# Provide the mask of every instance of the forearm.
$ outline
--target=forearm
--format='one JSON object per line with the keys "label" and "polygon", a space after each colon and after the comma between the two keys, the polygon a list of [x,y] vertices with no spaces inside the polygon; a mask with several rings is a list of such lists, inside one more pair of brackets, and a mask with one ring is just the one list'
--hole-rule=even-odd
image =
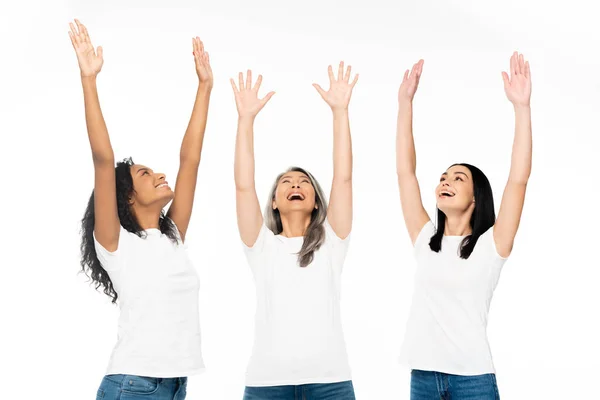
{"label": "forearm", "polygon": [[511,165],[509,177],[510,182],[526,184],[529,178],[531,172],[532,154],[532,138],[531,115],[531,110],[529,106],[515,106],[515,134],[512,151]]}
{"label": "forearm", "polygon": [[402,101],[399,105],[399,109],[397,123],[396,156],[397,172],[398,176],[409,174],[414,175],[416,170],[416,158],[414,142],[412,128],[413,108],[411,101]]}
{"label": "forearm", "polygon": [[342,182],[346,182],[352,180],[352,146],[349,122],[349,118],[348,109],[342,110],[333,110],[333,129],[334,133],[333,148],[333,164],[334,168],[333,173],[333,179]]}
{"label": "forearm", "polygon": [[253,141],[253,130],[254,118],[250,117],[240,117],[238,120],[238,125],[236,141],[234,167],[234,173],[236,188],[238,190],[254,190],[254,171],[255,167]]}
{"label": "forearm", "polygon": [[180,153],[180,162],[193,162],[199,164],[200,160],[207,120],[211,92],[212,88],[208,85],[204,84],[200,84],[197,91],[194,105],[191,117],[182,142]]}
{"label": "forearm", "polygon": [[96,81],[96,77],[82,77],[82,83],[84,95],[85,113],[86,122],[91,149],[93,158],[95,163],[114,163],[114,155],[105,121],[101,109],[98,96]]}

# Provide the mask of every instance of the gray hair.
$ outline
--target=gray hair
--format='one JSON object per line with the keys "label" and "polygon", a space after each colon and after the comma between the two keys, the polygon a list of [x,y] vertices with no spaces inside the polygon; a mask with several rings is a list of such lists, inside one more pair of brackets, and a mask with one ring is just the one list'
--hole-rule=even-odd
{"label": "gray hair", "polygon": [[305,170],[299,167],[290,167],[288,170],[278,175],[270,191],[269,200],[264,213],[266,226],[276,235],[280,234],[283,230],[280,213],[278,209],[273,209],[272,203],[275,198],[277,188],[279,181],[284,174],[291,172],[300,172],[307,175],[315,191],[315,202],[317,206],[311,213],[311,220],[304,234],[304,241],[301,249],[298,254],[298,262],[301,267],[306,267],[313,261],[315,251],[317,251],[325,241],[325,231],[324,224],[327,214],[327,201],[323,191],[319,184],[312,174]]}

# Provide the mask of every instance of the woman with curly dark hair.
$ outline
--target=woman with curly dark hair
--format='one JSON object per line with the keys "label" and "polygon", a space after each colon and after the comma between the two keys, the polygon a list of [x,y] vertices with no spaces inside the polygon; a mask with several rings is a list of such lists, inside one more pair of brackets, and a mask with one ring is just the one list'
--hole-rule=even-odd
{"label": "woman with curly dark hair", "polygon": [[[113,151],[98,99],[96,78],[103,64],[102,47],[94,49],[85,26],[76,19],[69,33],[79,64],[84,95],[86,121],[94,165],[95,179],[94,188],[82,221],[82,268],[100,289],[120,306],[118,340],[112,354],[106,374],[98,391],[98,398],[117,399],[124,395],[128,398],[161,399],[185,399],[187,376],[198,373],[204,369],[201,351],[198,303],[199,280],[183,245],[191,214],[213,80],[209,59],[199,38],[193,39],[193,51],[199,83],[192,115],[181,146],[180,163],[175,192],[171,189],[163,174],[128,159],[115,164]],[[166,214],[162,209],[172,201]]]}

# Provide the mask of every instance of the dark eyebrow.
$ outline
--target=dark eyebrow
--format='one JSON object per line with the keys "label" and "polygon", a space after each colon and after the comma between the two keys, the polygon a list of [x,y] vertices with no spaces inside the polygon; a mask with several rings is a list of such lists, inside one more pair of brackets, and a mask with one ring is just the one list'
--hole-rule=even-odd
{"label": "dark eyebrow", "polygon": [[136,173],[137,174],[142,171],[149,171],[148,168],[144,167],[139,169],[138,170]]}
{"label": "dark eyebrow", "polygon": [[[468,177],[469,176],[465,173],[460,171],[457,171],[453,173],[456,174],[461,174],[465,176],[467,179]],[[449,173],[445,172],[441,175],[443,176],[447,176],[448,174]]]}

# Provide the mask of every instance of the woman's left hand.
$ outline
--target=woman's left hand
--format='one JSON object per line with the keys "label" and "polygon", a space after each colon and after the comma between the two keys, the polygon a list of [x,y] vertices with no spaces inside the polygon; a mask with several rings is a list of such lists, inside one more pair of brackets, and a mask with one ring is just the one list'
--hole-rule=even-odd
{"label": "woman's left hand", "polygon": [[210,64],[210,60],[208,52],[205,52],[203,43],[198,36],[197,38],[193,38],[193,52],[195,63],[196,70],[200,83],[208,85],[211,88],[213,84],[213,75],[212,70]]}
{"label": "woman's left hand", "polygon": [[504,82],[504,87],[506,95],[515,107],[522,106],[528,107],[530,105],[531,87],[531,78],[529,62],[524,60],[523,55],[516,52],[515,51],[510,60],[510,76],[503,70],[502,75]]}
{"label": "woman's left hand", "polygon": [[331,64],[328,68],[330,83],[330,87],[328,91],[323,90],[319,84],[313,84],[313,85],[325,101],[331,108],[333,111],[338,110],[344,110],[348,108],[349,103],[352,91],[358,79],[358,73],[350,83],[351,66],[348,66],[344,74],[344,62],[342,61],[339,66],[337,79],[335,78]]}

